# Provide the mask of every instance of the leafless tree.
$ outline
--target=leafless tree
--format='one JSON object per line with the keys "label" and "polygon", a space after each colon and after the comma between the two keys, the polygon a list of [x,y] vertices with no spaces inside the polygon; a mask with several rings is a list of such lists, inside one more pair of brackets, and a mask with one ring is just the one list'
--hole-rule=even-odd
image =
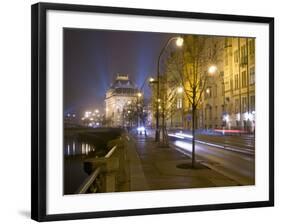
{"label": "leafless tree", "polygon": [[192,167],[195,167],[195,132],[197,120],[196,115],[201,102],[202,96],[205,90],[208,79],[208,73],[207,69],[210,64],[215,60],[217,52],[216,48],[216,44],[213,42],[214,38],[206,36],[192,35],[184,35],[184,45],[181,51],[178,51],[174,53],[169,57],[167,66],[166,67],[167,73],[169,73],[172,78],[172,80],[183,88],[183,91],[192,115]]}

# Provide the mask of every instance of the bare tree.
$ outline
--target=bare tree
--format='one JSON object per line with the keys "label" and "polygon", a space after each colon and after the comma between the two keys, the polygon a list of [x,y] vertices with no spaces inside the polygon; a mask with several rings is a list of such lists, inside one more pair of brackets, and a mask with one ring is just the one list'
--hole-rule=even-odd
{"label": "bare tree", "polygon": [[197,120],[196,115],[201,102],[202,95],[206,87],[206,84],[208,80],[208,72],[205,70],[214,59],[216,54],[216,44],[212,43],[212,37],[195,35],[185,35],[184,38],[184,46],[182,50],[175,53],[170,56],[168,60],[167,72],[170,73],[173,78],[178,85],[182,86],[185,97],[189,105],[187,106],[190,108],[192,115],[192,165],[193,169],[195,165],[195,132]]}
{"label": "bare tree", "polygon": [[159,98],[157,98],[157,95],[153,92],[155,92],[155,88],[152,84],[152,105],[153,111],[156,111],[158,105],[159,114],[161,123],[160,128],[161,137],[160,140],[162,146],[167,147],[169,146],[168,135],[166,124],[166,121],[171,118],[176,111],[176,93],[178,84],[176,83],[171,79],[170,78],[167,73],[163,73],[160,78],[159,80],[159,84],[160,90]]}

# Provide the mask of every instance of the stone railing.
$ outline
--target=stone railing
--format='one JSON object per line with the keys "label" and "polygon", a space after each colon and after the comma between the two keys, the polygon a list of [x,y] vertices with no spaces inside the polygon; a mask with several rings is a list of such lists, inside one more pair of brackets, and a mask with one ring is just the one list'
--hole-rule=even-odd
{"label": "stone railing", "polygon": [[129,191],[130,181],[129,164],[129,160],[127,154],[127,150],[126,137],[122,135],[120,138],[110,141],[107,145],[112,149],[103,157],[86,159],[84,162],[84,170],[89,174],[88,178],[84,181],[76,192],[77,194],[90,193],[115,192],[118,191]]}

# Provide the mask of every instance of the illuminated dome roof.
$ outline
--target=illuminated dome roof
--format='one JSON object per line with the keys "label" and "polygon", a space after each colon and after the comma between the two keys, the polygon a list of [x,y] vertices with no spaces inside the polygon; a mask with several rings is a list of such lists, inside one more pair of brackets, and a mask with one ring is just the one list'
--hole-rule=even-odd
{"label": "illuminated dome roof", "polygon": [[110,86],[110,90],[117,94],[136,94],[138,91],[138,89],[136,85],[129,79],[129,75],[119,74],[117,74],[116,78],[112,85]]}

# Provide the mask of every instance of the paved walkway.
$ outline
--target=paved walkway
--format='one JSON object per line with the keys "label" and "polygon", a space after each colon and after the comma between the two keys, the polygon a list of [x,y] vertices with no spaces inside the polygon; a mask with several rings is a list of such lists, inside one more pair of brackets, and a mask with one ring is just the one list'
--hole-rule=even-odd
{"label": "paved walkway", "polygon": [[191,163],[190,158],[172,148],[164,148],[158,147],[157,143],[154,143],[154,138],[134,135],[130,137],[128,152],[128,156],[130,161],[131,191],[152,190],[177,189],[192,188],[214,187],[219,186],[234,186],[239,184],[211,169],[199,164],[198,169],[186,169],[178,168],[177,166],[182,164],[187,165]]}

